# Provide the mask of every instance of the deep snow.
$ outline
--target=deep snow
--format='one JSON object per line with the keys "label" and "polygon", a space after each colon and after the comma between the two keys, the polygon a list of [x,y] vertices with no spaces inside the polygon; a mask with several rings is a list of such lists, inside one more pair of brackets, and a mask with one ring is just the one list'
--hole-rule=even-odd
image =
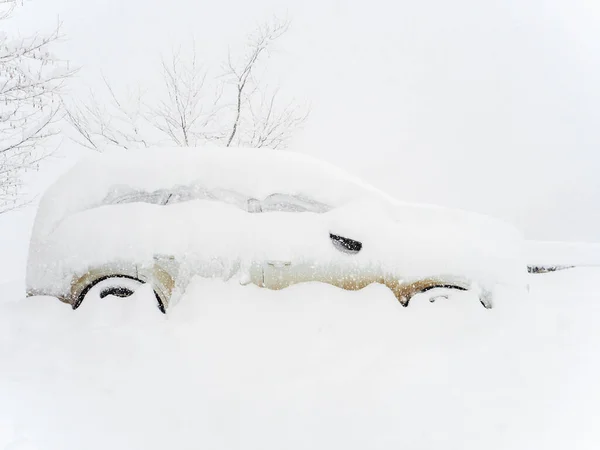
{"label": "deep snow", "polygon": [[158,312],[146,287],[127,300],[111,298],[85,304],[76,311],[48,296],[8,301],[10,286],[1,285],[0,322],[0,448],[37,449],[309,449],[398,449],[462,449],[597,448],[600,439],[597,380],[600,374],[597,352],[600,336],[596,318],[600,312],[597,285],[599,269],[576,269],[531,277],[530,297],[503,297],[494,310],[485,310],[473,299],[427,301],[423,297],[404,309],[383,286],[374,285],[355,293],[320,284],[298,285],[278,292],[197,278],[179,304],[166,317]]}

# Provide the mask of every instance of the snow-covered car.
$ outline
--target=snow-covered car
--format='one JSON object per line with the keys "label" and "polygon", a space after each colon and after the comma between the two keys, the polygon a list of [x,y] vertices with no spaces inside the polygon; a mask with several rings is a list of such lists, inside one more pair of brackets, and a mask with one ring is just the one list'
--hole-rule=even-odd
{"label": "snow-covered car", "polygon": [[89,297],[130,296],[142,283],[150,283],[163,313],[178,300],[192,276],[231,278],[237,276],[241,284],[251,284],[277,290],[299,282],[319,281],[353,291],[378,282],[388,287],[404,307],[415,294],[427,292],[432,299],[451,290],[474,290],[485,307],[490,309],[496,285],[523,283],[527,269],[521,255],[522,240],[518,231],[508,224],[486,216],[453,209],[400,202],[339,169],[299,153],[256,149],[191,148],[187,149],[151,149],[99,154],[78,163],[50,187],[40,201],[31,239],[27,271],[27,294],[54,296],[76,308]]}

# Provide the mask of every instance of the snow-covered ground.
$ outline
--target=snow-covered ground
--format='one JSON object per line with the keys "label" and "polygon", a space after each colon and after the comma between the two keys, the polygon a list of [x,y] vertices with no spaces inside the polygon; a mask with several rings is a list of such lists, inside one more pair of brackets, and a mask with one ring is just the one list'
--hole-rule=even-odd
{"label": "snow-covered ground", "polygon": [[13,449],[333,449],[414,449],[597,448],[600,443],[600,402],[598,349],[600,344],[598,269],[576,269],[530,277],[532,293],[526,298],[502,297],[494,310],[485,310],[475,301],[419,301],[403,309],[384,286],[374,285],[355,293],[320,284],[300,285],[278,292],[197,278],[180,303],[166,317],[158,312],[146,288],[126,300],[109,297],[100,302],[84,304],[76,311],[50,297],[18,298],[18,282],[0,286],[0,448]]}

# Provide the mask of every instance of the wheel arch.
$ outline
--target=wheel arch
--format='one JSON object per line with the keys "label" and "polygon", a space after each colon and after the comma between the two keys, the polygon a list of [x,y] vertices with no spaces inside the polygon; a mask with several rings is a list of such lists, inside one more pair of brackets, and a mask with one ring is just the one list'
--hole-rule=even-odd
{"label": "wheel arch", "polygon": [[138,281],[144,284],[151,284],[160,310],[165,313],[168,308],[170,297],[175,284],[174,279],[166,270],[156,263],[150,269],[143,269],[134,264],[119,263],[117,264],[109,264],[94,268],[89,269],[85,274],[74,278],[71,284],[70,297],[69,302],[73,309],[77,309],[81,304],[87,293],[95,286],[99,283],[111,278],[123,278]]}

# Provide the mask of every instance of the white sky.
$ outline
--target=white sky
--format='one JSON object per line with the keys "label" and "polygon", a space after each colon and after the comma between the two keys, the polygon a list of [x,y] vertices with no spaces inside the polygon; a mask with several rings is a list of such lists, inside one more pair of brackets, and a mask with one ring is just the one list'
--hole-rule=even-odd
{"label": "white sky", "polygon": [[289,16],[293,25],[268,64],[273,82],[281,83],[286,93],[311,104],[312,113],[306,128],[293,144],[296,149],[336,163],[403,200],[427,202],[466,208],[503,217],[520,226],[531,239],[600,240],[600,5],[596,0],[474,0],[372,1],[299,0],[285,3],[273,0],[226,0],[215,2],[192,0],[30,0],[10,25],[24,32],[54,25],[59,15],[69,39],[55,51],[83,68],[72,92],[78,94],[78,84],[95,84],[100,71],[123,86],[139,80],[150,86],[157,80],[156,68],[161,54],[178,45],[188,45],[193,37],[206,60],[215,62],[229,47],[239,47],[248,31],[274,14]]}

